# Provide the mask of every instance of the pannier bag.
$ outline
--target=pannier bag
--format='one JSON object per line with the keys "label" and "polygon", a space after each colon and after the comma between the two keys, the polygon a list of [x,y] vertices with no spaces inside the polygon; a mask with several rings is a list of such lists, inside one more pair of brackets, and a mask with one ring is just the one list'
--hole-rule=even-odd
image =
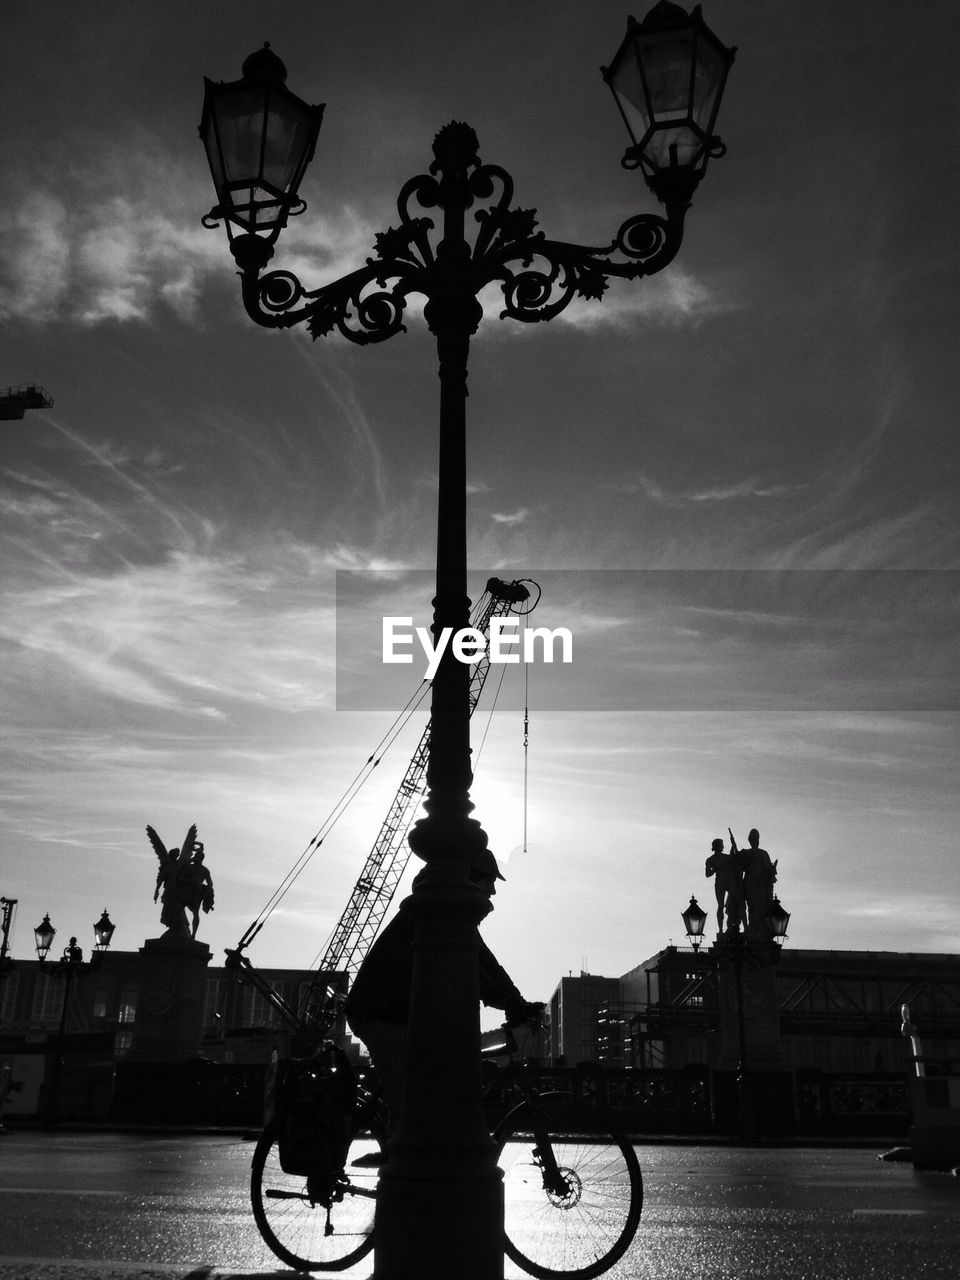
{"label": "pannier bag", "polygon": [[278,1150],[281,1167],[286,1174],[332,1182],[342,1169],[346,1155],[356,1094],[356,1081],[350,1064],[341,1048],[326,1042],[315,1057],[307,1060],[292,1060],[283,1064],[279,1085],[279,1095],[282,1106]]}

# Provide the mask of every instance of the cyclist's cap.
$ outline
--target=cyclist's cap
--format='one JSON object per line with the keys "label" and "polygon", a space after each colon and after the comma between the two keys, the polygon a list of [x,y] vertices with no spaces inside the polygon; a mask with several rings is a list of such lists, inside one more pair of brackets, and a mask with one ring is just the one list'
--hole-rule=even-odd
{"label": "cyclist's cap", "polygon": [[501,874],[495,857],[489,849],[483,849],[470,865],[470,876],[474,879],[491,877],[495,879],[505,880],[505,877]]}

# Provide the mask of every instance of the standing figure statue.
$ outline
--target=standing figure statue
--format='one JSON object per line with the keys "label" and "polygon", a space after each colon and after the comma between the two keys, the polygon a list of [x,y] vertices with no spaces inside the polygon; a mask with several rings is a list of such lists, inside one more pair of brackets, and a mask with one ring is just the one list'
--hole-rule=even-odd
{"label": "standing figure statue", "polygon": [[[212,878],[204,862],[204,846],[197,839],[197,825],[191,825],[181,847],[167,850],[157,833],[150,825],[145,829],[160,862],[153,900],[161,899],[161,924],[166,927],[165,937],[187,940],[195,939],[201,910],[212,911],[214,898]],[[188,925],[187,916],[188,910],[193,916],[192,928]]]}
{"label": "standing figure statue", "polygon": [[205,856],[203,842],[196,841],[192,857],[188,862],[184,863],[182,859],[178,870],[177,889],[178,896],[185,910],[192,914],[191,939],[196,938],[201,908],[206,914],[214,908],[214,892],[211,874],[204,861]]}
{"label": "standing figure statue", "polygon": [[717,906],[718,937],[724,933],[723,917],[726,910],[727,931],[734,931],[744,923],[744,899],[742,871],[734,852],[724,853],[724,841],[720,838],[715,838],[711,846],[712,851],[705,864],[705,874],[707,878],[714,877]]}
{"label": "standing figure statue", "polygon": [[748,848],[739,851],[731,833],[732,851],[742,870],[743,880],[743,893],[746,909],[746,919],[745,934],[755,938],[772,938],[772,928],[766,914],[772,905],[777,874],[777,861],[771,859],[767,851],[759,846],[759,831],[752,828],[748,834]]}

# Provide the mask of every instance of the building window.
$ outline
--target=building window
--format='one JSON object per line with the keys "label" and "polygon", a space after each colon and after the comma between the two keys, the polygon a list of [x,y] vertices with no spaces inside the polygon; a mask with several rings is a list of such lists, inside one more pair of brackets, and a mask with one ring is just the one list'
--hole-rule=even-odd
{"label": "building window", "polygon": [[122,1024],[132,1024],[135,1020],[138,997],[138,986],[126,986],[121,988],[118,1007],[118,1022]]}
{"label": "building window", "polygon": [[[243,1026],[247,1028],[262,1027],[273,1027],[280,1024],[280,1016],[272,1004],[257,990],[249,987],[244,991],[243,1008]],[[277,994],[284,998],[286,983],[273,981],[272,985]]]}
{"label": "building window", "polygon": [[203,1029],[208,1030],[216,1029],[220,1023],[219,1013],[222,979],[208,979],[206,979],[203,1014]]}
{"label": "building window", "polygon": [[104,1019],[107,1017],[108,995],[108,991],[103,988],[98,988],[94,994],[92,1013],[93,1019]]}
{"label": "building window", "polygon": [[45,1025],[57,1023],[62,1013],[65,990],[65,979],[46,973],[39,973],[36,975],[31,1016],[31,1022]]}

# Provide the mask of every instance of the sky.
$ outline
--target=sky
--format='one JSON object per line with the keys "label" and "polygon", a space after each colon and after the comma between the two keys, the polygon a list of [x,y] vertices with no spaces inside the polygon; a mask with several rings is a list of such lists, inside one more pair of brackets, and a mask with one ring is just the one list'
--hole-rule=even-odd
{"label": "sky", "polygon": [[[684,932],[679,916],[692,894],[713,907],[703,867],[713,837],[756,828],[778,866],[778,895],[792,915],[788,947],[960,952],[958,753],[958,290],[957,6],[928,0],[907,12],[886,0],[712,0],[704,16],[722,41],[739,47],[718,122],[728,153],[709,164],[674,264],[648,281],[613,284],[602,302],[579,301],[545,326],[500,319],[493,296],[471,350],[468,414],[469,560],[474,600],[490,574],[540,582],[539,626],[571,630],[573,662],[505,669],[500,700],[475,716],[475,808],[507,875],[482,932],[528,998],[545,1000],[566,973],[622,974]],[[0,703],[0,893],[19,902],[13,954],[28,956],[42,914],[86,947],[104,906],[116,924],[115,949],[134,950],[160,931],[148,822],[173,846],[197,822],[217,898],[199,933],[217,955],[235,944],[324,824],[419,685],[422,671],[377,660],[382,615],[428,623],[435,535],[437,386],[434,341],[414,308],[405,332],[376,347],[257,328],[244,313],[224,232],[200,226],[214,195],[197,131],[205,76],[227,81],[266,39],[287,65],[291,90],[327,108],[315,158],[301,188],[309,209],[282,233],[274,262],[314,289],[365,262],[378,232],[396,225],[399,189],[429,165],[434,133],[451,119],[474,125],[484,160],[504,166],[549,237],[603,246],[629,215],[658,208],[639,175],[619,165],[628,137],[598,70],[618,49],[629,10],[609,0],[391,4],[375,0],[129,4],[7,0],[0,110],[0,385],[39,381],[55,402],[0,433]],[[266,924],[249,954],[260,965],[310,966],[336,924],[424,724],[413,716]]]}

